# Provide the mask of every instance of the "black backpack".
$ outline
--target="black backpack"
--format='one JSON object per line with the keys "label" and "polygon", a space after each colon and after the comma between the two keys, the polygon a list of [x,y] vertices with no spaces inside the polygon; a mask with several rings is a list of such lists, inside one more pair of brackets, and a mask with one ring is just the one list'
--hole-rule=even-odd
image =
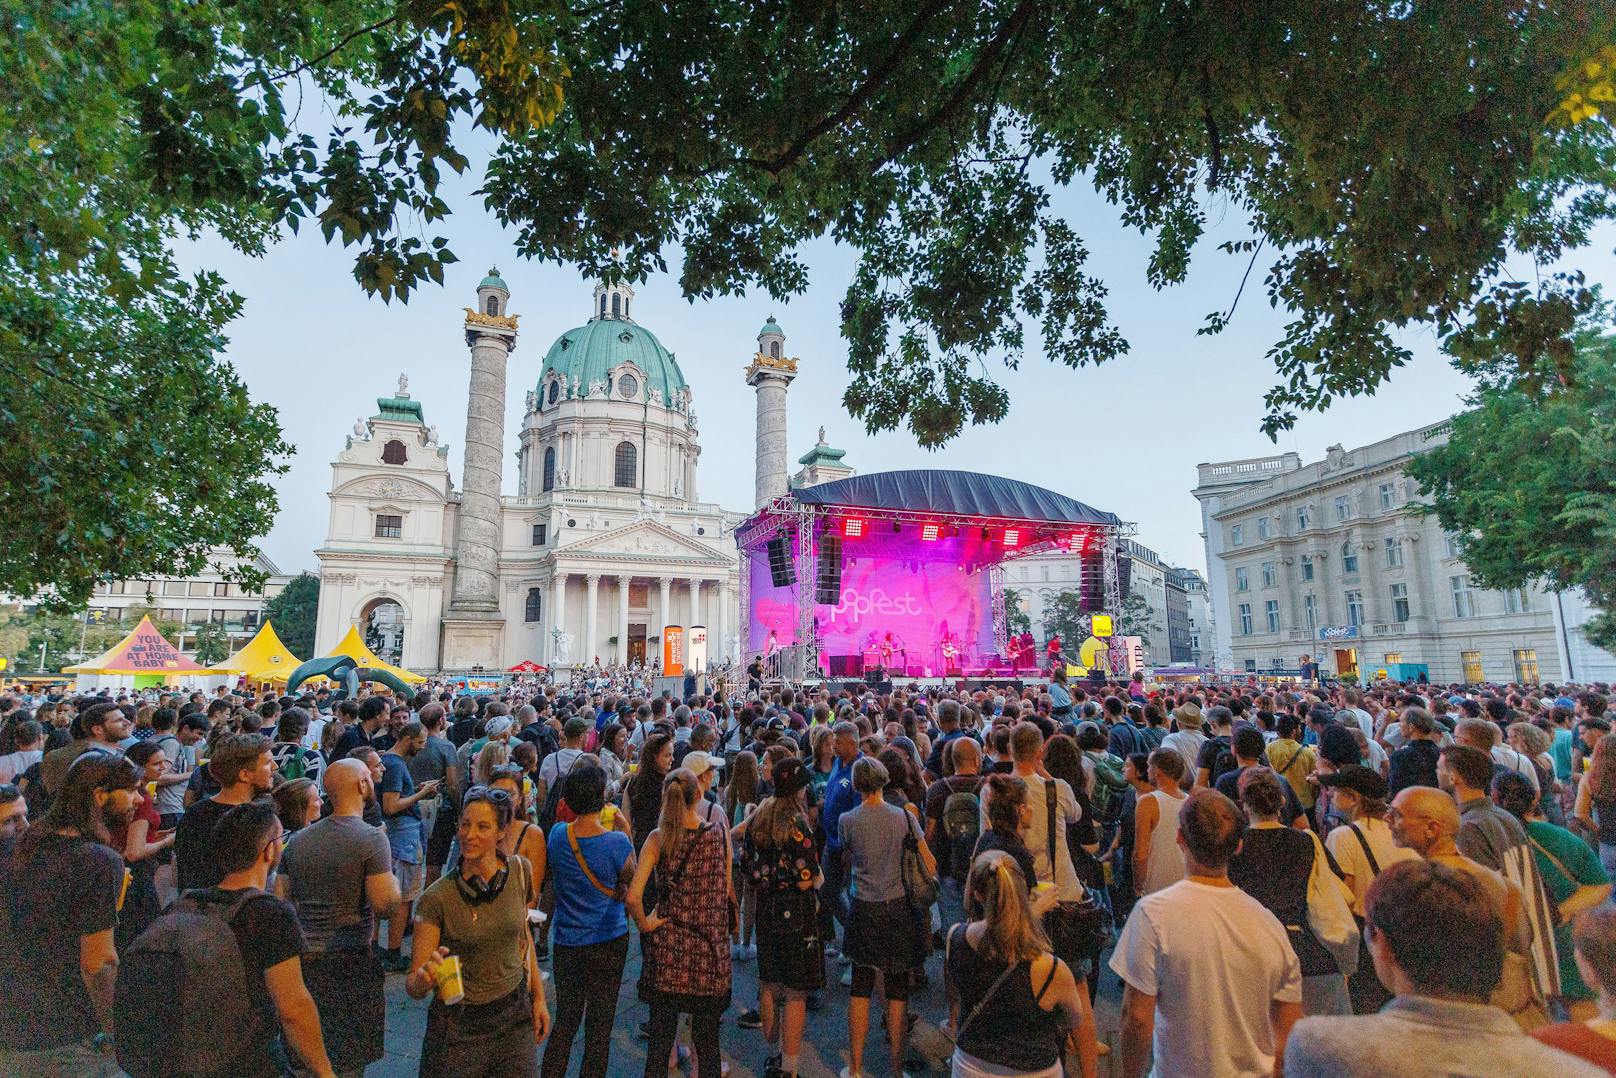
{"label": "black backpack", "polygon": [[543,834],[547,836],[557,820],[557,812],[563,800],[563,793],[566,781],[576,767],[587,758],[587,754],[580,752],[568,767],[564,775],[558,771],[556,778],[547,791],[545,801],[540,810],[538,824]]}
{"label": "black backpack", "polygon": [[253,1031],[262,1031],[267,1019],[254,1013],[249,997],[245,963],[231,923],[246,903],[266,893],[250,888],[226,902],[204,898],[205,892],[191,891],[180,897],[167,913],[157,918],[120,957],[113,1003],[114,1036],[119,1066],[133,1078],[185,1075],[189,1078],[222,1078],[239,1070],[239,1058]]}
{"label": "black backpack", "polygon": [[1221,739],[1213,739],[1219,746],[1210,769],[1209,785],[1215,786],[1219,778],[1228,773],[1237,770],[1240,766],[1233,752],[1230,744]]}

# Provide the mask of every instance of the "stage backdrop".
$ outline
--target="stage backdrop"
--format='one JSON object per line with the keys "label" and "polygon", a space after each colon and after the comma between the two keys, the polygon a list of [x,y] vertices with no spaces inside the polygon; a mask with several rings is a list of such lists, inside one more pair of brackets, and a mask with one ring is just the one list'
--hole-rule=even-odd
{"label": "stage backdrop", "polygon": [[[906,653],[909,666],[925,666],[941,674],[940,645],[945,634],[954,634],[968,663],[994,650],[989,575],[981,543],[974,539],[949,538],[924,543],[911,539],[873,538],[845,542],[840,597],[836,605],[815,604],[823,661],[841,655],[866,655],[889,631]],[[796,633],[795,593],[798,588],[813,590],[812,579],[779,589],[772,585],[766,549],[760,548],[749,555],[751,602],[749,645],[751,655],[768,651],[771,631],[777,647],[794,644]],[[902,661],[895,650],[892,664]]]}

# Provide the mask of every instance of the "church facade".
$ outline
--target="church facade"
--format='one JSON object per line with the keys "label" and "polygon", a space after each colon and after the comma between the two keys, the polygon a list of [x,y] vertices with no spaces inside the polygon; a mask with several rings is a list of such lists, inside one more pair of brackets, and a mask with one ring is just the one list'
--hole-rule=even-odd
{"label": "church facade", "polygon": [[[323,654],[355,623],[382,657],[421,672],[506,669],[525,660],[561,665],[649,660],[659,655],[666,626],[706,626],[712,663],[735,657],[740,628],[738,559],[733,530],[747,516],[698,499],[699,428],[691,390],[673,353],[633,317],[634,290],[627,283],[600,283],[593,291],[588,321],[553,340],[532,382],[515,445],[515,494],[502,493],[505,368],[520,335],[505,282],[493,270],[478,288],[478,307],[466,309],[466,339],[472,354],[466,447],[460,489],[451,481],[449,452],[401,377],[397,393],[378,399],[376,414],[359,422],[332,464],[328,532],[316,554],[322,566],[317,647]],[[784,334],[771,317],[759,335],[759,356],[782,356]]]}

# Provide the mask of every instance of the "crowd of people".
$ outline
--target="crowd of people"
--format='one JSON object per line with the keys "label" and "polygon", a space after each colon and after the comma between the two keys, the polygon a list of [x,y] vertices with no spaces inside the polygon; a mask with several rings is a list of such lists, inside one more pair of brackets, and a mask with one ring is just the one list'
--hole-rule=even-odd
{"label": "crowd of people", "polygon": [[[0,1073],[11,1075],[358,1075],[385,1053],[388,977],[427,1007],[421,1075],[516,1076],[606,1076],[630,952],[638,954],[647,1078],[677,1066],[721,1078],[724,1024],[756,1031],[756,1071],[771,1078],[804,1074],[807,1016],[832,1004],[845,1013],[846,1078],[930,1067],[911,1040],[916,1021],[935,1023],[953,1047],[944,1064],[962,1077],[1096,1075],[1103,1054],[1118,1075],[1616,1075],[1616,753],[1608,686],[1155,687],[1144,682],[890,689],[759,684],[654,693],[642,672],[595,670],[473,697],[432,682],[415,693],[148,692],[64,697],[0,696]],[[1108,970],[1122,987],[1115,1045],[1101,1041],[1093,1007]],[[756,964],[757,998],[735,998],[736,965]],[[924,987],[941,981],[945,1006],[910,1008]]]}

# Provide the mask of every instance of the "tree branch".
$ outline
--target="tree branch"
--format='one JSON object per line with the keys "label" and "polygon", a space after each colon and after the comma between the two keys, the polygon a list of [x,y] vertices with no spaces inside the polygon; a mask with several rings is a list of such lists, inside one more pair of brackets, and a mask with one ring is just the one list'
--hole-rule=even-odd
{"label": "tree branch", "polygon": [[296,66],[270,76],[270,82],[276,82],[311,69],[318,66],[341,50],[358,37],[384,28],[403,17],[403,11],[397,11],[390,17],[353,31],[344,37],[335,45],[322,54]]}

